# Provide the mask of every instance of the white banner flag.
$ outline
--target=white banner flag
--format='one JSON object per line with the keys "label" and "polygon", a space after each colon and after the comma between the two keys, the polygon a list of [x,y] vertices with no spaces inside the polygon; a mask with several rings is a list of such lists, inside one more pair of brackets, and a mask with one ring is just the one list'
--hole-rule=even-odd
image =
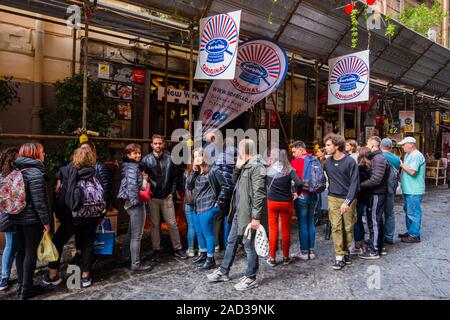
{"label": "white banner flag", "polygon": [[287,72],[288,60],[284,49],[274,42],[267,40],[253,40],[241,44],[238,51],[237,60],[237,65],[235,78],[231,81],[221,80],[215,80],[210,87],[202,105],[202,109],[199,117],[202,122],[204,132],[220,128],[247,110],[273,92],[283,82]]}
{"label": "white banner flag", "polygon": [[238,47],[241,10],[237,11],[205,18],[200,20],[200,28],[199,51],[195,79],[225,79],[230,80],[234,78],[236,65],[236,59]]}
{"label": "white banner flag", "polygon": [[328,105],[332,105],[368,101],[369,99],[370,73],[369,50],[367,50],[331,59],[329,61],[329,72],[328,95]]}

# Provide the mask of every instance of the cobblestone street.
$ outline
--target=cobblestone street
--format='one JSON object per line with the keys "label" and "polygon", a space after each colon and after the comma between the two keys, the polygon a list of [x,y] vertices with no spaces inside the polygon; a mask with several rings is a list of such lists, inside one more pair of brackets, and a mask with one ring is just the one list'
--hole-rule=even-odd
{"label": "cobblestone street", "polygon": [[[67,290],[64,285],[39,297],[43,299],[151,299],[173,299],[177,300],[192,299],[335,299],[450,299],[450,235],[448,231],[450,216],[449,190],[445,187],[429,190],[423,203],[424,212],[421,243],[415,244],[400,243],[397,238],[395,245],[387,245],[388,255],[374,261],[365,261],[355,257],[353,264],[340,271],[334,271],[331,267],[334,257],[331,240],[324,240],[324,225],[319,226],[317,234],[318,247],[316,259],[308,262],[297,261],[287,266],[269,267],[261,258],[259,278],[260,288],[246,292],[238,292],[233,287],[244,271],[246,264],[245,256],[240,251],[230,274],[232,281],[226,283],[210,284],[205,281],[207,273],[198,270],[187,261],[167,256],[149,273],[134,275],[127,269],[113,268],[108,265],[93,274],[94,283],[92,287],[80,291]],[[396,233],[404,231],[404,216],[402,210],[402,200],[398,198],[395,206],[396,218]],[[367,283],[370,276],[369,270],[377,270],[378,266],[380,271],[379,289],[369,289]],[[292,231],[292,241],[291,252],[298,250],[298,236],[296,226]],[[16,285],[7,292],[0,295],[1,299],[13,299]],[[37,278],[41,278],[44,270],[40,270]],[[149,242],[149,237],[143,241]],[[221,261],[220,255],[216,261]],[[148,249],[144,253],[148,256]]]}

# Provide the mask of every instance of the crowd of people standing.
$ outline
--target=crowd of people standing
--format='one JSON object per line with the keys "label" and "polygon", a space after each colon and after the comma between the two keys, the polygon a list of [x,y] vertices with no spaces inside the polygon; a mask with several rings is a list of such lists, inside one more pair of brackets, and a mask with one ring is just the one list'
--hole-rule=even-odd
{"label": "crowd of people standing", "polygon": [[[108,207],[113,197],[120,199],[129,217],[128,231],[122,244],[121,259],[133,272],[150,272],[154,266],[141,262],[141,246],[147,214],[151,223],[152,263],[160,262],[161,238],[160,229],[161,215],[167,224],[174,255],[182,259],[189,259],[202,270],[214,270],[206,276],[209,283],[230,281],[229,273],[240,245],[246,252],[247,267],[244,275],[234,287],[238,290],[256,289],[259,260],[255,242],[260,225],[267,221],[269,254],[264,260],[269,266],[286,265],[297,259],[307,261],[317,257],[315,215],[328,212],[335,257],[332,269],[339,270],[352,263],[352,256],[358,255],[362,259],[377,259],[387,254],[386,244],[394,244],[395,232],[394,202],[399,181],[403,192],[406,232],[399,234],[401,241],[408,243],[420,242],[422,213],[421,204],[425,190],[425,157],[417,150],[415,138],[407,137],[399,143],[406,154],[403,161],[392,153],[393,143],[389,138],[370,137],[366,146],[359,147],[356,142],[335,134],[324,137],[324,147],[317,149],[315,155],[308,153],[304,141],[295,141],[289,150],[273,148],[267,157],[258,153],[256,142],[250,139],[242,139],[236,147],[232,140],[226,142],[223,148],[217,147],[213,136],[206,147],[194,150],[182,175],[183,203],[187,224],[187,248],[183,248],[179,230],[176,222],[174,201],[179,193],[177,171],[170,154],[166,151],[164,137],[157,135],[152,136],[151,152],[143,158],[141,145],[131,143],[125,147],[122,161],[120,186],[117,195],[112,195],[108,170],[97,158],[95,147],[90,141],[76,149],[70,162],[59,170],[57,178],[55,215],[61,224],[52,237],[60,258],[65,245],[74,234],[82,273],[81,282],[83,288],[91,286],[96,230],[103,222]],[[26,207],[18,214],[1,213],[9,218],[5,227],[6,245],[2,258],[2,275],[0,291],[8,288],[12,265],[15,258],[18,278],[18,298],[27,299],[41,293],[41,286],[34,286],[33,279],[37,257],[37,249],[43,233],[49,233],[53,214],[48,205],[44,147],[38,143],[26,143],[19,148],[9,148],[2,151],[0,159],[0,183],[6,182],[12,173],[22,173],[26,194]],[[61,263],[59,258],[49,264],[42,283],[47,286],[56,286],[62,283]],[[294,211],[297,218],[300,248],[291,250],[291,222]],[[282,261],[277,260],[278,243],[281,237]],[[217,252],[224,248],[222,262],[217,266]],[[151,190],[151,200],[145,199],[141,194]]]}

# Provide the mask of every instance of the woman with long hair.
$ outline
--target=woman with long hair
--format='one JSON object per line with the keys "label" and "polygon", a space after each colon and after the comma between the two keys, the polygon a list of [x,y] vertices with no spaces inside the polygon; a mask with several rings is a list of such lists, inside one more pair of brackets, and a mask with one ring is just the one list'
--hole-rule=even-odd
{"label": "woman with long hair", "polygon": [[43,234],[50,231],[50,211],[49,207],[44,165],[43,163],[45,155],[43,146],[39,143],[26,143],[20,147],[18,156],[14,164],[15,169],[20,170],[22,174],[25,185],[26,197],[26,208],[19,214],[9,216],[14,226],[16,234],[18,253],[17,251],[16,263],[18,278],[18,291],[19,299],[23,300],[28,299],[40,293],[41,288],[33,285],[33,279],[37,258],[37,250]]}
{"label": "woman with long hair", "polygon": [[96,161],[95,154],[88,148],[79,147],[74,153],[72,163],[72,168],[70,169],[66,197],[66,203],[72,211],[75,236],[78,240],[81,247],[81,255],[82,287],[85,288],[91,285],[91,271],[94,254],[94,245],[96,230],[103,214],[106,204],[104,197],[104,191],[95,169]]}
{"label": "woman with long hair", "polygon": [[291,260],[289,259],[290,239],[290,226],[293,209],[293,202],[292,181],[299,189],[302,184],[296,172],[290,164],[287,151],[274,148],[270,152],[269,163],[270,167],[267,171],[267,178],[266,182],[267,186],[268,210],[269,234],[270,256],[266,262],[271,266],[276,266],[276,253],[279,235],[278,224],[279,217],[281,219],[282,246],[283,250],[283,264],[289,264]]}
{"label": "woman with long hair", "polygon": [[[0,291],[8,290],[9,284],[9,280],[11,272],[12,265],[16,256],[17,252],[17,244],[15,232],[10,220],[8,212],[1,212],[0,214],[5,215],[7,225],[5,229],[1,230],[4,234],[5,238],[5,245],[2,256],[2,275],[0,283]],[[15,147],[11,147],[2,151],[0,155],[0,185],[2,180],[8,176],[13,170],[14,163],[18,155],[19,150]]]}
{"label": "woman with long hair", "polygon": [[192,261],[202,269],[207,270],[216,266],[214,257],[215,251],[215,240],[214,231],[215,217],[223,207],[227,197],[228,187],[222,175],[217,169],[211,167],[211,160],[208,154],[202,149],[198,149],[194,151],[194,160],[193,173],[189,178],[187,182],[187,189],[192,191],[194,208],[193,220],[194,224],[194,228],[198,239],[200,255]]}

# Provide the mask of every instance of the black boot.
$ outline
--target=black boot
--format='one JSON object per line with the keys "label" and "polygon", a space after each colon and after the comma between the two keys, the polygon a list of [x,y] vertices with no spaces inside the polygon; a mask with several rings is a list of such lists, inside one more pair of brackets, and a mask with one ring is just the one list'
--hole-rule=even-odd
{"label": "black boot", "polygon": [[17,298],[21,298],[20,297],[22,293],[23,285],[19,283],[18,282],[17,293]]}
{"label": "black boot", "polygon": [[19,296],[19,300],[27,300],[44,293],[44,288],[43,288],[40,286],[33,286],[29,288],[27,288],[23,287],[21,292]]}
{"label": "black boot", "polygon": [[215,267],[216,265],[214,257],[207,257],[206,261],[203,265],[199,266],[201,269],[205,270],[209,270]]}
{"label": "black boot", "polygon": [[198,264],[201,265],[206,261],[207,257],[207,253],[205,252],[201,252],[199,256],[197,258],[193,259],[192,263],[194,264]]}

